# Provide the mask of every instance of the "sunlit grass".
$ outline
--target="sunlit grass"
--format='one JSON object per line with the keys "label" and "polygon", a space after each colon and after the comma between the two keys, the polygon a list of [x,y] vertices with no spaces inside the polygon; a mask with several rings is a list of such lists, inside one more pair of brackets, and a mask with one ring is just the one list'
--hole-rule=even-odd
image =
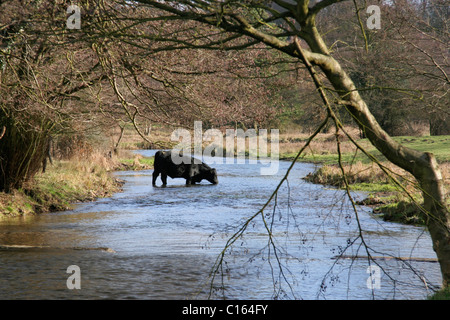
{"label": "sunlit grass", "polygon": [[11,194],[0,193],[0,213],[7,215],[22,215],[39,213],[44,212],[65,210],[71,208],[73,203],[83,201],[91,201],[101,197],[109,196],[120,189],[120,183],[110,174],[109,170],[115,168],[115,163],[111,160],[99,154],[94,154],[88,159],[78,159],[54,161],[53,165],[48,166],[46,172],[37,174],[32,180],[26,182],[21,190],[14,190]]}

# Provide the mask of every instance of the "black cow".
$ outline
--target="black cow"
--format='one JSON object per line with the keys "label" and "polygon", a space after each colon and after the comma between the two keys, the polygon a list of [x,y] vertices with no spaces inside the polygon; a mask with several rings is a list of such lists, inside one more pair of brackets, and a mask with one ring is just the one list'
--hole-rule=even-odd
{"label": "black cow", "polygon": [[154,164],[154,169],[152,183],[155,186],[157,177],[161,174],[161,178],[164,187],[167,183],[167,176],[174,178],[185,178],[187,186],[188,185],[197,183],[204,179],[213,184],[217,184],[218,182],[216,169],[214,169],[203,163],[196,164],[193,157],[181,156],[177,156],[176,160],[182,163],[178,164],[174,163],[171,151],[157,151],[155,155]]}

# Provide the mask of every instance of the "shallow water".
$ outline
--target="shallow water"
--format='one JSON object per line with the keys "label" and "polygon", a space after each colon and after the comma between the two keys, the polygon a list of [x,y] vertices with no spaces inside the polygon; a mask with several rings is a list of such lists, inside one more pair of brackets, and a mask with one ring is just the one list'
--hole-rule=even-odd
{"label": "shallow water", "polygon": [[[151,171],[117,172],[117,176],[125,181],[123,191],[109,198],[79,205],[73,210],[23,218],[8,218],[0,222],[0,299],[164,299],[207,298],[211,284],[208,277],[215,260],[227,241],[247,219],[259,210],[274,190],[290,163],[279,162],[279,174],[272,176],[260,176],[260,164],[213,164],[219,174],[219,185],[211,185],[207,182],[194,186],[185,186],[183,179],[169,179],[167,188],[151,187]],[[368,256],[359,236],[357,219],[344,192],[305,182],[301,178],[315,169],[311,164],[297,163],[288,180],[280,189],[275,207],[271,204],[264,212],[265,221],[259,215],[248,226],[244,234],[225,255],[221,276],[216,277],[212,298],[245,299],[299,298],[311,299],[421,299],[431,293],[430,289],[440,284],[441,278],[438,263],[412,261],[406,264],[394,259],[376,259],[369,264],[380,268],[380,277],[373,280],[380,285],[380,289],[368,289],[368,259],[332,259],[338,254]],[[384,222],[370,214],[368,208],[358,207],[358,218],[363,230],[363,238],[373,256],[389,256],[435,258],[428,233],[423,228]],[[69,265],[78,265],[81,271],[81,290],[69,290],[65,282],[70,275],[66,271]],[[271,228],[276,250],[270,245],[267,228]],[[146,150],[139,153],[150,155],[154,151]]]}

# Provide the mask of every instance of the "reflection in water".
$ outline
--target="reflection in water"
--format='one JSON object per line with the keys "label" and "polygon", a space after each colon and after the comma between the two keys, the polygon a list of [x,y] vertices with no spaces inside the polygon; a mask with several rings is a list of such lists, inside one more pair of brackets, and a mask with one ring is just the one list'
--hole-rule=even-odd
{"label": "reflection in water", "polygon": [[[195,293],[192,288],[200,288],[205,274],[209,272],[211,261],[205,261],[203,257],[191,255],[135,255],[131,256],[97,251],[68,250],[12,250],[7,252],[0,249],[0,257],[2,264],[0,286],[3,290],[0,295],[1,299],[64,299],[68,298],[97,299],[184,299]],[[79,265],[81,272],[81,290],[67,290],[66,281],[70,274],[66,273],[67,267],[74,264]]]}
{"label": "reflection in water", "polygon": [[[215,165],[219,174],[219,185],[204,184],[186,187],[182,179],[169,179],[167,188],[151,187],[151,171],[117,173],[126,183],[123,191],[109,198],[77,206],[75,210],[23,218],[3,219],[0,225],[0,298],[53,299],[166,299],[205,298],[209,289],[208,276],[216,258],[229,238],[247,218],[257,212],[273,191],[289,163],[281,162],[278,176],[260,176],[259,171],[260,166],[247,164]],[[429,293],[423,284],[426,278],[429,286],[441,283],[438,263],[416,261],[406,264],[394,259],[376,261],[381,268],[381,288],[372,291],[367,288],[367,259],[332,259],[344,251],[347,256],[367,255],[358,236],[354,215],[343,192],[304,182],[301,178],[314,169],[312,165],[298,163],[291,174],[288,185],[284,185],[277,198],[277,206],[265,210],[265,222],[259,217],[250,223],[245,233],[225,256],[223,283],[215,281],[215,297],[242,299],[296,298],[357,299],[383,298],[422,299]],[[364,239],[370,246],[372,255],[435,258],[428,234],[421,228],[379,221],[362,208],[358,214],[364,229]],[[81,270],[81,290],[67,290],[67,267],[71,265],[78,265]],[[270,226],[277,250],[269,246],[266,226]],[[35,248],[7,247],[12,245],[27,245]],[[106,252],[95,248],[112,248],[114,252]],[[282,273],[277,265],[282,264]]]}

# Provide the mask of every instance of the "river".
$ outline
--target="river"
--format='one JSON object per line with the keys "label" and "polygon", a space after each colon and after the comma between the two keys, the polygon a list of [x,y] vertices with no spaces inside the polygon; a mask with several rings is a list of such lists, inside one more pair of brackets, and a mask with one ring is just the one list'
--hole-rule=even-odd
{"label": "river", "polygon": [[[280,161],[278,175],[260,176],[260,164],[214,164],[219,176],[219,185],[212,185],[206,182],[193,186],[185,186],[183,179],[168,179],[168,187],[151,186],[152,171],[116,172],[117,177],[125,181],[123,191],[111,197],[89,203],[77,204],[74,210],[0,220],[0,299],[186,299],[207,298],[212,287],[212,298],[242,299],[422,299],[432,293],[431,288],[439,286],[441,279],[438,262],[412,260],[405,263],[398,260],[377,258],[369,263],[367,259],[335,259],[342,251],[347,256],[368,256],[359,236],[358,220],[361,224],[363,240],[368,245],[371,256],[384,257],[392,256],[436,259],[429,235],[423,228],[386,222],[371,214],[368,208],[358,206],[358,219],[343,191],[305,182],[302,177],[315,169],[313,164],[297,163],[276,197],[276,207],[272,203],[264,212],[265,221],[259,215],[248,226],[244,233],[227,252],[221,271],[212,285],[208,276],[215,261],[227,241],[247,219],[259,210],[274,190],[290,163]],[[68,289],[67,280],[72,274],[67,272],[67,268],[73,265],[79,266],[79,282],[81,289]],[[271,247],[266,226],[270,226],[275,246]],[[152,155],[152,150],[141,150],[142,155]],[[375,272],[369,280],[370,271]]]}

